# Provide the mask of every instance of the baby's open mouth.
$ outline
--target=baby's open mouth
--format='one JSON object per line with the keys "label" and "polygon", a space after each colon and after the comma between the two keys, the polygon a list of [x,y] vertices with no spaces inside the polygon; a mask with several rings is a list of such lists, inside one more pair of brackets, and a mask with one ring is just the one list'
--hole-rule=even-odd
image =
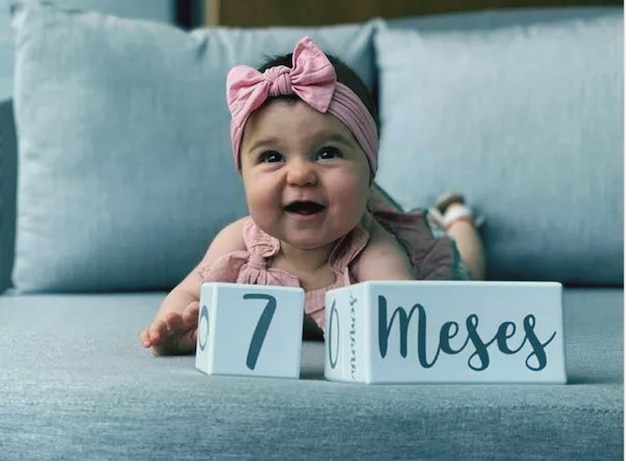
{"label": "baby's open mouth", "polygon": [[291,203],[284,207],[284,210],[291,213],[302,215],[312,215],[322,211],[325,207],[322,205],[315,202],[309,201],[296,201]]}

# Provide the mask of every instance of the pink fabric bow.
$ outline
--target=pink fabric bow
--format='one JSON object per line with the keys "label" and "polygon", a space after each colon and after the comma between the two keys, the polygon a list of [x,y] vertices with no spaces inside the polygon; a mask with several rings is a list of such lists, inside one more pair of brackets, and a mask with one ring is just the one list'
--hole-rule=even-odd
{"label": "pink fabric bow", "polygon": [[282,95],[295,94],[307,104],[320,112],[333,114],[352,131],[367,156],[373,178],[376,169],[378,142],[376,125],[371,116],[356,94],[347,87],[337,82],[335,69],[327,57],[310,38],[305,37],[296,44],[293,53],[293,68],[282,66],[273,67],[262,73],[251,67],[242,65],[233,67],[229,72],[227,78],[227,101],[231,116],[231,138],[236,168],[240,170],[239,154],[244,128],[249,116],[265,102],[267,98]]}
{"label": "pink fabric bow", "polygon": [[321,50],[314,44],[310,38],[305,38],[296,44],[293,54],[293,68],[282,66],[273,67],[262,73],[251,67],[242,65],[233,67],[227,75],[227,101],[232,117],[231,135],[233,130],[237,131],[242,130],[249,115],[260,106],[268,97],[282,95],[295,94],[312,107],[321,112],[326,112],[330,103],[335,89],[336,77],[335,71],[331,63]]}

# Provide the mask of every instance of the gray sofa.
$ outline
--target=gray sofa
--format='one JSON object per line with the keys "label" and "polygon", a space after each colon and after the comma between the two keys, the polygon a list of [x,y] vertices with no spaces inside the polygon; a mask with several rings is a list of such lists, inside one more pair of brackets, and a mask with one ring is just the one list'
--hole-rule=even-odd
{"label": "gray sofa", "polygon": [[[35,0],[12,2],[16,48],[14,99],[0,104],[0,288],[0,459],[623,459],[623,21],[621,8],[586,8],[475,13],[315,28],[209,29],[184,32],[171,26],[92,13],[68,13]],[[157,358],[140,346],[137,334],[151,319],[166,291],[195,263],[218,228],[245,212],[240,182],[232,169],[223,88],[226,69],[237,63],[257,64],[266,55],[286,51],[305,33],[352,65],[378,96],[381,119],[380,183],[404,207],[428,206],[442,190],[463,190],[487,220],[484,229],[490,280],[549,280],[564,283],[563,306],[568,383],[564,385],[354,385],[323,380],[323,342],[305,342],[300,380],[206,376],[195,370],[193,356]]]}

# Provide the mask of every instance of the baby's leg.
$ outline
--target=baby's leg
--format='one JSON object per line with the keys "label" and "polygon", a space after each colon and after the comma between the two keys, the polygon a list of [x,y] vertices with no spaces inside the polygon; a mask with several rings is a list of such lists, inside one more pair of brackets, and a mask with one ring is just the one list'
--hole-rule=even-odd
{"label": "baby's leg", "polygon": [[459,195],[453,195],[444,201],[439,203],[438,207],[444,218],[444,223],[447,233],[454,239],[461,258],[472,280],[480,280],[484,279],[486,270],[484,248],[481,238],[476,227],[475,222],[464,203],[463,197]]}

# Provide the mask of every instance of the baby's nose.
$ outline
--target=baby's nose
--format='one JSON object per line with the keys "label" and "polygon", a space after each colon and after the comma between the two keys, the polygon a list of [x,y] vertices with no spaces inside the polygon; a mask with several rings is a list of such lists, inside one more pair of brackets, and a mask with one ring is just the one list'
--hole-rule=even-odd
{"label": "baby's nose", "polygon": [[288,173],[287,180],[290,185],[303,186],[315,184],[317,181],[317,176],[314,165],[310,162],[302,160],[294,160],[288,163]]}

